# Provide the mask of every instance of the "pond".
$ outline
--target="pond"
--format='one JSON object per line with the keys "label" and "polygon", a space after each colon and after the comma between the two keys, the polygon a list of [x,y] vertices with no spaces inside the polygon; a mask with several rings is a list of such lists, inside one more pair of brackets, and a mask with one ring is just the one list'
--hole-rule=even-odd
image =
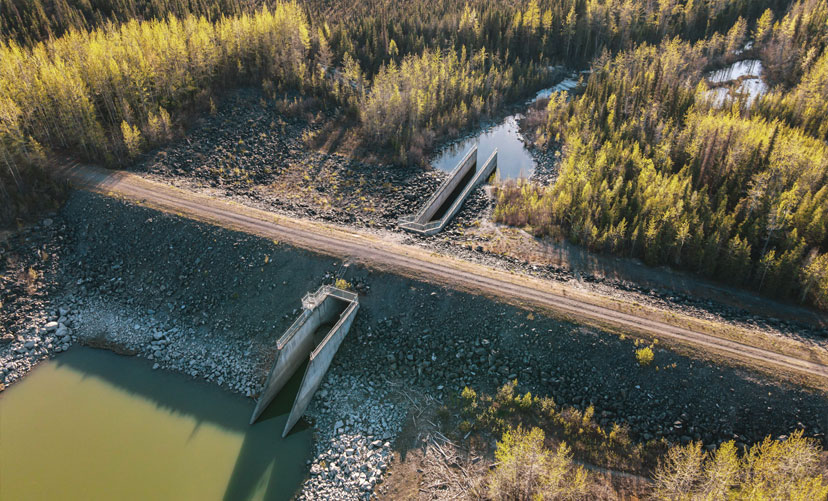
{"label": "pond", "polygon": [[[499,124],[484,130],[480,134],[450,145],[439,153],[436,159],[432,161],[432,167],[448,172],[454,169],[457,164],[474,145],[478,144],[478,168],[491,154],[496,147],[498,151],[498,160],[497,175],[500,180],[530,177],[534,171],[536,164],[531,153],[526,147],[519,132],[518,120],[523,116],[518,114],[507,117]],[[577,85],[577,80],[567,78],[555,86],[538,92],[534,98],[527,101],[527,107],[539,99],[548,97],[554,92],[568,92]]]}
{"label": "pond", "polygon": [[40,364],[24,380],[0,394],[0,480],[0,499],[18,500],[51,499],[71,500],[92,499],[144,500],[151,499],[246,500],[250,499],[287,500],[295,495],[307,473],[305,461],[311,457],[312,430],[301,422],[286,439],[280,436],[301,377],[294,379],[255,426],[247,425],[254,405],[253,401],[174,373],[151,370],[146,360],[88,348],[74,348],[55,359]]}

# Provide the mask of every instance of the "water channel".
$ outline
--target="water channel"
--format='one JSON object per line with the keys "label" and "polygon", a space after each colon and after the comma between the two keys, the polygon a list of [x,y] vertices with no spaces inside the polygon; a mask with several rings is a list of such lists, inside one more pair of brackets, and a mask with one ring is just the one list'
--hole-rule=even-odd
{"label": "water channel", "polygon": [[[478,167],[497,147],[498,153],[498,162],[497,175],[500,180],[523,178],[529,178],[535,170],[536,162],[524,143],[519,131],[518,121],[524,116],[517,114],[506,117],[501,123],[485,129],[476,135],[451,144],[438,153],[431,163],[434,168],[450,172],[474,145],[478,144]],[[745,94],[749,105],[758,97],[766,93],[768,89],[762,78],[763,67],[760,60],[741,60],[728,67],[709,73],[706,78],[712,85],[722,85],[710,91],[716,105],[721,106],[730,99]],[[555,86],[539,91],[534,98],[527,101],[527,107],[541,98],[547,98],[554,92],[569,92],[578,84],[575,78],[567,78]]]}
{"label": "water channel", "polygon": [[98,499],[125,500],[289,500],[295,495],[307,473],[305,462],[311,457],[312,430],[301,421],[284,440],[281,433],[301,378],[301,369],[255,426],[247,425],[255,402],[175,373],[151,370],[148,361],[89,348],[76,347],[38,366],[24,380],[0,394],[0,499],[19,501],[41,499],[79,500]]}
{"label": "water channel", "polygon": [[[529,178],[534,171],[536,164],[531,153],[527,148],[520,135],[518,122],[523,116],[519,114],[509,116],[499,124],[484,130],[476,135],[450,145],[440,152],[432,162],[433,167],[445,171],[451,171],[457,164],[474,145],[478,144],[478,167],[482,167],[482,163],[491,155],[495,148],[498,150],[498,160],[497,175],[499,179]],[[555,86],[538,92],[535,97],[527,102],[527,107],[539,99],[548,97],[554,92],[568,92],[577,85],[577,79],[567,78]]]}

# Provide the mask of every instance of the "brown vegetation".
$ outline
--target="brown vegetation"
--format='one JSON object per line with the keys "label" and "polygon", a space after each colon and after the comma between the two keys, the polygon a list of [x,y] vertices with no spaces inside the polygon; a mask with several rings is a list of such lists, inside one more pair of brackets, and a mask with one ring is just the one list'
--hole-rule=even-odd
{"label": "brown vegetation", "polygon": [[[462,424],[454,440],[433,429],[422,457],[423,474],[427,484],[422,492],[435,499],[537,500],[625,499],[631,497],[658,500],[779,499],[818,500],[828,498],[828,482],[823,478],[822,451],[815,440],[803,438],[800,431],[782,440],[767,439],[741,452],[732,441],[724,443],[717,448],[705,449],[700,442],[668,447],[664,444],[652,449],[651,461],[642,462],[641,457],[625,457],[614,469],[599,457],[590,460],[572,449],[568,443],[578,443],[582,435],[595,435],[596,429],[589,425],[592,418],[571,409],[562,409],[557,419],[549,410],[548,399],[534,399],[529,395],[514,395],[514,383],[502,387],[494,397],[482,396],[467,388],[463,391],[459,404],[464,417],[477,416],[473,431],[465,431]],[[653,477],[651,481],[629,481],[636,476],[618,472],[618,468]],[[490,434],[500,439],[491,450],[486,445]],[[534,424],[526,426],[528,416],[535,414]],[[570,430],[558,426],[561,422],[569,423]],[[490,466],[485,468],[486,457]]]}

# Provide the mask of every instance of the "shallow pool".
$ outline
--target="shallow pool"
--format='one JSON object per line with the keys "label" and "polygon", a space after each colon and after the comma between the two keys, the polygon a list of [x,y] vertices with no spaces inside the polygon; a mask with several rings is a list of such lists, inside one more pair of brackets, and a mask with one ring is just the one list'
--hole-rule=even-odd
{"label": "shallow pool", "polygon": [[[453,144],[442,150],[432,162],[433,167],[448,172],[454,169],[472,147],[477,143],[478,149],[477,157],[479,168],[492,153],[496,148],[498,152],[497,178],[502,179],[529,178],[535,170],[536,164],[531,153],[527,148],[519,132],[518,120],[523,116],[519,114],[507,117],[499,124],[484,130],[477,135]],[[547,98],[554,92],[570,92],[577,84],[576,80],[568,78],[553,87],[539,91],[534,98],[527,102],[527,107],[538,99]]]}
{"label": "shallow pool", "polygon": [[203,500],[292,499],[306,474],[306,461],[311,455],[311,430],[301,422],[285,440],[280,437],[300,378],[295,379],[255,426],[247,425],[255,402],[177,374],[151,370],[148,361],[88,348],[74,348],[55,359],[38,365],[25,379],[0,394],[0,499],[5,500],[104,500]]}
{"label": "shallow pool", "polygon": [[[722,69],[708,73],[707,78],[711,84],[723,84],[727,86],[711,89],[708,93],[714,106],[720,107],[741,96],[745,96],[748,107],[752,105],[755,100],[768,92],[768,87],[762,79],[763,67],[760,60],[742,60]],[[735,81],[739,85],[733,85]]]}

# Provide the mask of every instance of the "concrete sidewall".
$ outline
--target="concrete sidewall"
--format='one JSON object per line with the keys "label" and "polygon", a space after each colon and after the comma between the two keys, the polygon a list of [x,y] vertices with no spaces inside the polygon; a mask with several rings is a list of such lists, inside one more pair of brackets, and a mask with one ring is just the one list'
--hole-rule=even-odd
{"label": "concrete sidewall", "polygon": [[251,419],[251,424],[258,418],[305,360],[314,349],[314,334],[320,326],[333,320],[339,312],[339,308],[343,301],[328,295],[311,313],[297,329],[290,338],[286,340],[277,354],[276,360],[271,370]]}
{"label": "concrete sidewall", "polygon": [[452,219],[460,209],[469,195],[474,189],[478,185],[484,180],[490,176],[492,171],[496,168],[497,164],[496,152],[489,160],[486,165],[476,173],[462,193],[458,197],[455,201],[452,206],[442,218],[440,229],[444,227],[446,223]]}
{"label": "concrete sidewall", "polygon": [[427,224],[447,199],[454,191],[457,186],[469,171],[477,165],[477,147],[465,158],[461,167],[457,169],[451,179],[441,187],[440,192],[432,199],[431,204],[422,211],[417,221],[423,224]]}
{"label": "concrete sidewall", "polygon": [[354,302],[343,312],[339,320],[312,354],[283,433],[283,438],[302,416],[310,403],[314,394],[320,385],[334,357],[352,324],[359,306],[359,302]]}

